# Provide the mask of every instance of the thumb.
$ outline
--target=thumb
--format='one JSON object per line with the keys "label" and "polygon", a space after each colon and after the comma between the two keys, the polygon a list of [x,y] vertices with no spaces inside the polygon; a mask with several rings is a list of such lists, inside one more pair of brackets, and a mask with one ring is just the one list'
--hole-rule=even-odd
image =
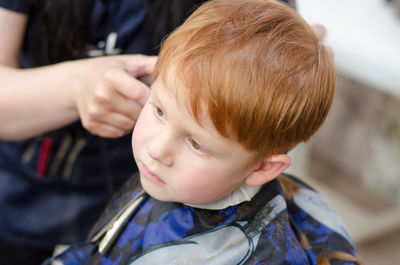
{"label": "thumb", "polygon": [[325,27],[321,24],[315,24],[311,25],[311,27],[319,41],[322,42],[324,39],[326,35],[327,31]]}

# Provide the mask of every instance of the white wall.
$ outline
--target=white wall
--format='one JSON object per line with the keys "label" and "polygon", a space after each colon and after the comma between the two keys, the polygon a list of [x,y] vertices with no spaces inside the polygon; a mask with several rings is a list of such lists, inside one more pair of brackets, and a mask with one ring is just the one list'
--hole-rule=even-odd
{"label": "white wall", "polygon": [[345,74],[400,97],[400,14],[397,13],[392,5],[384,0],[297,0],[298,12],[310,23],[320,23],[327,27],[328,33],[326,39],[326,43],[334,49],[335,55],[335,63],[339,71]]}

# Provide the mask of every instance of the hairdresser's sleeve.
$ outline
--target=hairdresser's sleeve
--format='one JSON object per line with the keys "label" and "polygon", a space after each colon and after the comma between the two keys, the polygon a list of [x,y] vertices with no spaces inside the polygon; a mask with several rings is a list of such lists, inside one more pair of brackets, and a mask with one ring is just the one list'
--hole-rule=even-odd
{"label": "hairdresser's sleeve", "polygon": [[283,2],[293,7],[294,8],[296,8],[296,1],[294,0],[280,0]]}
{"label": "hairdresser's sleeve", "polygon": [[11,10],[16,12],[23,13],[28,13],[31,4],[31,0],[0,0],[0,7]]}

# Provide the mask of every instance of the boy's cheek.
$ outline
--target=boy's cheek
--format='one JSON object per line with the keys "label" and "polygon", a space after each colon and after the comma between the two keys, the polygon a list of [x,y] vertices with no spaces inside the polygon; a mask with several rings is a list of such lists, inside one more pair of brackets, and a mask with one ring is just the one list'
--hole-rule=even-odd
{"label": "boy's cheek", "polygon": [[[141,142],[143,144],[144,139],[143,138],[143,137],[146,132],[143,130],[146,130],[146,120],[147,104],[146,104],[143,110],[139,116],[132,133],[132,148],[134,149],[135,147],[140,145]],[[147,130],[148,132],[150,128],[149,124],[151,123],[147,123]]]}
{"label": "boy's cheek", "polygon": [[141,125],[139,119],[133,131],[132,136],[132,148],[134,155],[137,150],[138,150],[140,146],[144,144],[144,139],[142,139],[143,133],[142,135],[142,130]]}
{"label": "boy's cheek", "polygon": [[[204,191],[208,190],[208,189],[212,183],[211,178],[209,177],[211,172],[206,171],[208,170],[203,170],[194,166],[194,167],[189,168],[187,167],[179,172],[182,187],[181,188],[189,193],[199,193],[199,191]],[[189,166],[190,166],[190,163],[185,164]]]}

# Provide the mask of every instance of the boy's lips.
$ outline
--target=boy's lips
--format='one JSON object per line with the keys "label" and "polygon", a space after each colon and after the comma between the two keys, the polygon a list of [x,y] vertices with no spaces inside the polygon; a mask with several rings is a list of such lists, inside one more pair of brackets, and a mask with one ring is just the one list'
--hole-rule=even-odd
{"label": "boy's lips", "polygon": [[142,163],[141,166],[143,174],[149,179],[153,182],[156,183],[161,184],[165,184],[165,182],[158,177],[158,176],[148,169],[146,165]]}

